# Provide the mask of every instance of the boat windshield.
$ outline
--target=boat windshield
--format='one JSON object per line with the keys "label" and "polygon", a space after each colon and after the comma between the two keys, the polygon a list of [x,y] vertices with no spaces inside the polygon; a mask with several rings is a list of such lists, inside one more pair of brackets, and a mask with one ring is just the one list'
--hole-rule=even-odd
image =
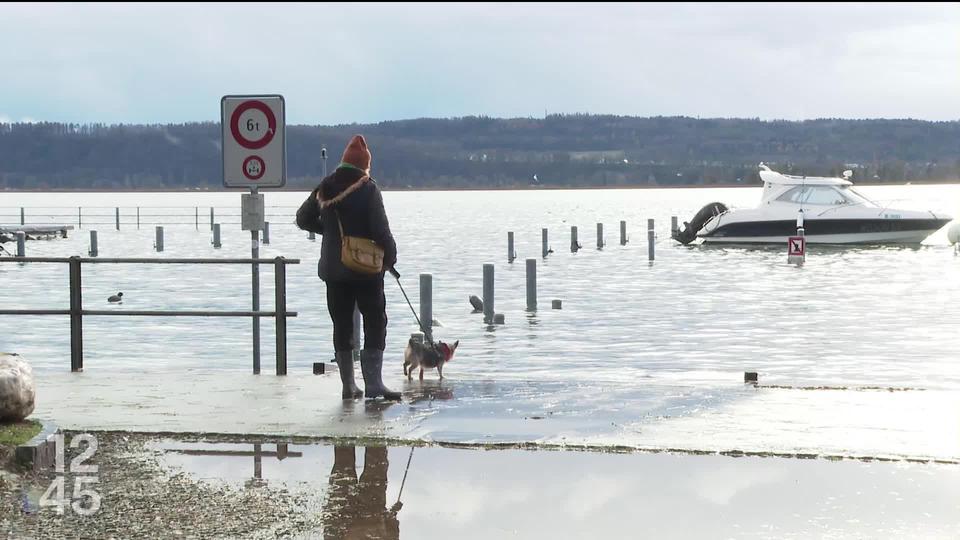
{"label": "boat windshield", "polygon": [[853,187],[845,186],[839,188],[842,193],[850,200],[852,204],[858,204],[868,206],[876,206],[872,201],[852,188]]}

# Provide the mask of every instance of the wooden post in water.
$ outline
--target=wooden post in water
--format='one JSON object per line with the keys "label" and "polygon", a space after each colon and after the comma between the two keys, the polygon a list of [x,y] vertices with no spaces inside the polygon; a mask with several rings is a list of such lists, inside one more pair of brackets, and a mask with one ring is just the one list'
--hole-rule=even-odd
{"label": "wooden post in water", "polygon": [[24,207],[20,207],[20,223],[21,225],[25,225],[25,211]]}
{"label": "wooden post in water", "polygon": [[219,223],[213,225],[213,242],[214,248],[221,248],[221,228]]}
{"label": "wooden post in water", "polygon": [[270,231],[269,222],[265,221],[264,226],[262,233],[262,243],[266,245],[270,245]]}
{"label": "wooden post in water", "polygon": [[597,249],[602,250],[605,245],[603,235],[603,223],[597,223]]}
{"label": "wooden post in water", "polygon": [[19,257],[25,257],[25,246],[26,234],[22,231],[17,231],[16,234],[16,243],[17,241],[16,256]]}
{"label": "wooden post in water", "polygon": [[527,311],[533,312],[537,310],[537,282],[536,259],[528,258],[526,261],[526,297]]}
{"label": "wooden post in water", "polygon": [[655,223],[654,219],[648,219],[648,261],[654,261],[655,257]]}
{"label": "wooden post in water", "polygon": [[432,305],[432,274],[420,274],[420,321],[423,327],[422,330],[426,333],[428,338],[432,340],[432,328],[433,324]]}
{"label": "wooden post in water", "polygon": [[155,231],[155,247],[157,252],[161,252],[164,251],[164,235],[163,226],[156,226]]}
{"label": "wooden post in water", "polygon": [[514,246],[514,234],[511,230],[508,234],[508,263],[512,263],[516,257]]}
{"label": "wooden post in water", "polygon": [[675,237],[679,232],[678,216],[672,216],[671,219],[671,238]]}
{"label": "wooden post in water", "polygon": [[580,249],[580,245],[578,241],[578,235],[577,226],[571,226],[571,243],[570,248],[572,253],[576,253]]}
{"label": "wooden post in water", "polygon": [[94,257],[98,257],[98,234],[96,230],[90,230],[90,241],[89,256]]}
{"label": "wooden post in water", "polygon": [[620,242],[621,246],[626,245],[627,241],[626,226],[626,221],[622,220],[620,222]]}
{"label": "wooden post in water", "polygon": [[214,220],[214,207],[210,207],[210,226],[212,231],[214,228],[215,221]]}
{"label": "wooden post in water", "polygon": [[549,254],[548,239],[548,228],[542,228],[542,258],[546,258]]}
{"label": "wooden post in water", "polygon": [[115,222],[116,230],[120,230],[120,211],[119,207],[116,207],[115,212]]}
{"label": "wooden post in water", "polygon": [[487,263],[483,265],[483,304],[484,322],[487,324],[493,324],[494,314],[494,264]]}

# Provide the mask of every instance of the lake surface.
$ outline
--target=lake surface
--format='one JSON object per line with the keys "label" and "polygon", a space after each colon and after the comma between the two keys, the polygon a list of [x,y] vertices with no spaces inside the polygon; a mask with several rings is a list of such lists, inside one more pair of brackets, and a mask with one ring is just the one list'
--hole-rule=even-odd
{"label": "lake surface", "polygon": [[[457,408],[488,409],[492,420],[522,414],[525,406],[596,427],[618,423],[602,442],[615,444],[624,434],[663,417],[691,422],[743,402],[743,371],[759,371],[762,384],[793,386],[859,386],[907,388],[954,397],[960,392],[960,366],[956,353],[960,300],[960,263],[943,230],[918,247],[810,247],[805,267],[788,266],[784,248],[681,246],[669,238],[670,215],[687,221],[704,204],[715,201],[748,208],[759,202],[760,188],[459,192],[388,192],[383,196],[399,248],[398,270],[410,299],[418,306],[418,273],[433,274],[434,315],[443,325],[434,332],[442,340],[460,340],[460,349],[444,374],[462,390],[446,412],[455,418]],[[29,256],[87,255],[89,228],[99,231],[100,257],[250,257],[250,233],[240,230],[238,193],[4,193],[0,195],[0,223],[19,223],[19,206],[26,207],[27,223],[77,223],[77,207],[82,207],[82,227],[65,239],[27,242]],[[185,370],[195,368],[247,371],[251,370],[251,323],[244,319],[90,317],[83,320],[86,372]],[[249,310],[250,269],[243,266],[97,265],[83,266],[83,301],[86,309],[161,310]],[[261,257],[300,258],[302,264],[288,268],[288,308],[300,314],[288,324],[290,376],[307,376],[312,362],[332,359],[332,331],[316,266],[320,244],[292,225],[294,211],[307,193],[266,193],[272,243],[261,247]],[[69,326],[67,317],[1,317],[0,350],[19,352],[30,359],[38,373],[69,370]],[[69,306],[66,264],[0,264],[0,307],[61,310]],[[862,193],[896,207],[923,208],[960,215],[960,185],[861,187]],[[416,325],[395,281],[387,279],[389,325],[385,377],[400,387],[403,346]],[[489,327],[472,310],[467,296],[482,294],[482,264],[496,263],[496,311],[505,315],[506,325]],[[524,258],[537,258],[539,312],[525,312]],[[960,439],[923,442],[920,454],[960,459]],[[273,321],[264,319],[262,343],[264,373],[272,371],[274,349]],[[656,262],[647,262],[646,219],[657,220]],[[273,309],[273,270],[262,268],[263,309]],[[223,226],[223,248],[213,249],[209,223],[210,206]],[[471,439],[488,427],[475,423],[463,430],[449,429],[448,439]],[[165,224],[165,252],[153,252],[154,223]],[[540,228],[548,227],[553,254],[540,259]],[[518,261],[507,264],[507,231],[515,232]],[[579,227],[582,251],[569,251],[571,224]],[[595,249],[597,222],[605,223],[606,248]],[[630,243],[618,245],[619,220],[627,220]],[[954,431],[960,417],[954,412],[937,418]],[[123,306],[108,306],[106,297],[124,291]],[[822,392],[824,403],[836,403],[843,391]],[[121,231],[114,230],[114,207],[121,207]],[[880,433],[869,448],[888,451]],[[898,455],[911,455],[909,441],[896,446]],[[563,310],[549,310],[552,298],[563,300]],[[141,229],[135,228],[139,205]]]}

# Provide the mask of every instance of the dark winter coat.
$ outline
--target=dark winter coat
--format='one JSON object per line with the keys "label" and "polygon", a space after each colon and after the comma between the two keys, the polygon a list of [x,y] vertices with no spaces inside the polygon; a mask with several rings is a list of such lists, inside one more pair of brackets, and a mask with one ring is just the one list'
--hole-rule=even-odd
{"label": "dark winter coat", "polygon": [[[296,222],[299,228],[322,235],[321,255],[318,266],[318,276],[325,281],[348,281],[382,279],[384,274],[374,275],[362,274],[346,268],[341,261],[341,238],[337,218],[338,213],[345,234],[371,239],[384,249],[383,267],[385,272],[396,264],[397,250],[385,211],[381,193],[375,182],[358,169],[347,167],[340,167],[321,181],[297,211]],[[322,200],[334,203],[323,207],[317,199],[318,192]]]}

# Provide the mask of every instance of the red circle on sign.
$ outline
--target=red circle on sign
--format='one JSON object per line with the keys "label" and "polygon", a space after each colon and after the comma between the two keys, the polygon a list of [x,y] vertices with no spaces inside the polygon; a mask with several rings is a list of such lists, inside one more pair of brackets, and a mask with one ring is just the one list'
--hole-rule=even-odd
{"label": "red circle on sign", "polygon": [[[242,168],[244,176],[251,180],[259,180],[265,173],[266,168],[264,162],[259,156],[250,156],[243,161]],[[251,173],[248,168],[252,164],[257,165],[260,173]]]}
{"label": "red circle on sign", "polygon": [[[263,101],[251,100],[240,104],[234,111],[231,117],[230,124],[231,132],[235,140],[243,147],[249,149],[258,149],[262,148],[271,142],[276,130],[276,118],[272,111]],[[254,109],[259,111],[265,115],[268,123],[268,130],[262,138],[256,141],[251,141],[243,137],[240,131],[240,118],[242,114],[250,109]]]}

